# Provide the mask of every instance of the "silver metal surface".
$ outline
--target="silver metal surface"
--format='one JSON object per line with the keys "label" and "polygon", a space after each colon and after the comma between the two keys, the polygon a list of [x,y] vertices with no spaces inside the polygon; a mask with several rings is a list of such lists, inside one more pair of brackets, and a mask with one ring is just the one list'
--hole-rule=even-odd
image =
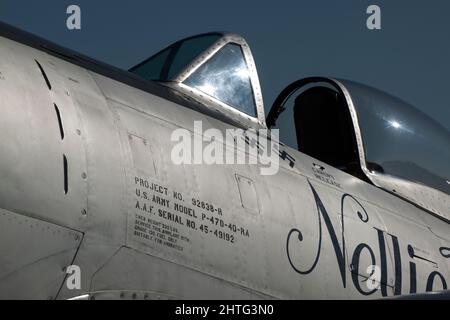
{"label": "silver metal surface", "polygon": [[37,219],[0,209],[0,232],[1,236],[0,247],[0,299],[56,299],[66,276],[65,268],[70,265],[75,257],[78,247],[82,240],[82,233],[65,228]]}

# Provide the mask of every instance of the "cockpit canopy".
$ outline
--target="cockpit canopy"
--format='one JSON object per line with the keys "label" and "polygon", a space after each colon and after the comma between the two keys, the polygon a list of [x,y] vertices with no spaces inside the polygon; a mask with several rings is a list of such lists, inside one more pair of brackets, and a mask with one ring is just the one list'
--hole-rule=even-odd
{"label": "cockpit canopy", "polygon": [[145,79],[159,82],[172,87],[189,95],[193,98],[213,107],[224,114],[245,119],[247,123],[265,126],[265,120],[263,103],[258,76],[250,49],[243,38],[235,34],[209,33],[184,39],[173,44],[129,70]]}
{"label": "cockpit canopy", "polygon": [[366,162],[377,164],[371,171],[389,174],[408,180],[429,186],[450,195],[450,134],[446,129],[417,109],[398,99],[363,85],[348,81],[340,81],[351,94],[353,104],[358,117],[360,130],[364,145]]}
{"label": "cockpit canopy", "polygon": [[294,122],[298,150],[353,175],[368,181],[388,191],[398,195],[450,221],[450,134],[446,129],[417,109],[394,97],[373,88],[350,81],[324,78],[306,78],[293,83],[282,92],[274,103],[267,120],[268,128],[274,127],[276,121],[285,108],[286,103],[294,93],[299,93],[295,100],[292,117]]}

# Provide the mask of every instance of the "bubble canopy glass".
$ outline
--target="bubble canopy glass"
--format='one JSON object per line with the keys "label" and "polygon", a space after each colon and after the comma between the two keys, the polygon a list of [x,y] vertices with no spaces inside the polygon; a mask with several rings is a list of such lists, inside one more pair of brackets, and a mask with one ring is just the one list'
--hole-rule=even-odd
{"label": "bubble canopy glass", "polygon": [[372,88],[346,80],[344,85],[351,94],[352,101],[356,110],[364,146],[366,162],[377,164],[382,173],[391,175],[426,185],[450,195],[450,134],[445,128],[414,107],[394,97]]}
{"label": "bubble canopy glass", "polygon": [[[337,101],[344,101],[344,105],[349,113],[348,121],[354,136],[354,148],[357,152],[358,164],[363,176],[355,175],[387,191],[403,198],[450,222],[450,134],[448,130],[422,112],[401,100],[379,90],[360,84],[351,81],[319,77],[313,77],[298,80],[286,87],[276,99],[267,118],[267,125],[269,129],[274,127],[281,113],[286,110],[285,105],[294,94],[310,88],[319,88],[324,87],[333,89],[338,97]],[[324,126],[320,119],[309,118],[302,121],[310,121],[323,130],[323,134],[336,135],[333,128]],[[337,108],[342,104],[330,102],[326,107]],[[320,95],[325,90],[315,90],[316,94]],[[326,159],[322,159],[316,158],[326,163]],[[304,122],[296,122],[295,126]],[[320,143],[315,146],[320,148]]]}
{"label": "bubble canopy glass", "polygon": [[145,79],[168,84],[178,84],[177,88],[188,94],[192,95],[209,105],[218,104],[223,107],[223,111],[243,116],[260,124],[264,123],[264,111],[259,82],[254,62],[249,47],[243,38],[235,34],[208,33],[179,41],[164,49],[150,58],[129,70]]}

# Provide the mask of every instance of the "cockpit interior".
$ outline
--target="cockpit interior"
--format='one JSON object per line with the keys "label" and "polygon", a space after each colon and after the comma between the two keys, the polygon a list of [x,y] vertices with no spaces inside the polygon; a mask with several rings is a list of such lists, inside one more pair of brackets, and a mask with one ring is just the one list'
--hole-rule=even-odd
{"label": "cockpit interior", "polygon": [[366,179],[360,168],[358,152],[355,136],[350,114],[346,106],[344,101],[337,91],[325,86],[311,87],[296,97],[293,109],[293,114],[298,150],[314,158],[318,159],[343,171],[363,179]]}

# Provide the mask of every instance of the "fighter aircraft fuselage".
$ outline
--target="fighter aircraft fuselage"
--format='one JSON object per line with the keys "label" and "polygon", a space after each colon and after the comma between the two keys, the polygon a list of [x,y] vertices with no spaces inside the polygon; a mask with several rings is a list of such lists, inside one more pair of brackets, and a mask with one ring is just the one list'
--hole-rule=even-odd
{"label": "fighter aircraft fuselage", "polygon": [[[278,155],[280,168],[275,175],[261,175],[259,164],[174,164],[171,157],[175,143],[171,137],[176,129],[185,129],[195,138],[194,122],[201,121],[203,130],[216,129],[226,137],[228,130],[239,126],[197,106],[183,103],[184,97],[166,86],[140,81],[131,75],[52,50],[4,35],[0,41],[0,298],[67,299],[87,294],[91,298],[140,299],[371,299],[446,290],[450,281],[450,226],[447,221],[397,196],[294,149],[281,145]],[[72,282],[70,265],[79,267],[80,283]]]}

